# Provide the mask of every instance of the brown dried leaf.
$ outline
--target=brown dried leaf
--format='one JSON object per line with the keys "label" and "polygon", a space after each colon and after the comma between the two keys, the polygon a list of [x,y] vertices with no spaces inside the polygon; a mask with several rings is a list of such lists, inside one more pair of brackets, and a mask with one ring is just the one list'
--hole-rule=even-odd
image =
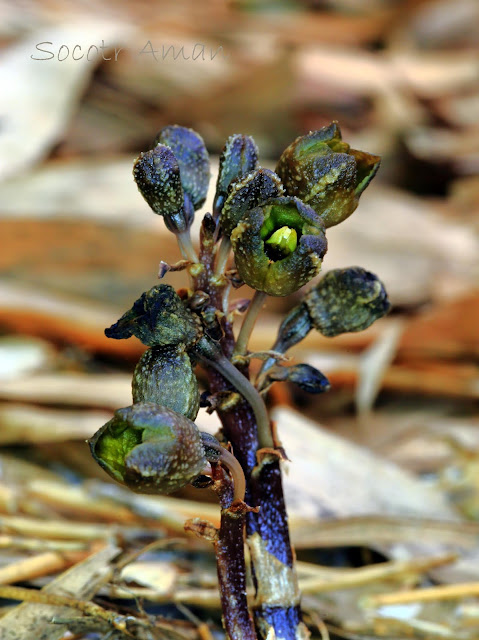
{"label": "brown dried leaf", "polygon": [[[44,589],[45,593],[69,595],[77,599],[83,599],[87,600],[93,597],[101,587],[111,579],[113,570],[111,563],[121,550],[117,546],[110,544],[103,549],[73,567],[48,584]],[[71,616],[72,610],[67,608],[27,603],[23,603],[12,610],[0,619],[0,636],[6,640],[24,640],[29,637],[38,640],[60,640],[68,629],[63,625],[52,625],[52,618]]]}

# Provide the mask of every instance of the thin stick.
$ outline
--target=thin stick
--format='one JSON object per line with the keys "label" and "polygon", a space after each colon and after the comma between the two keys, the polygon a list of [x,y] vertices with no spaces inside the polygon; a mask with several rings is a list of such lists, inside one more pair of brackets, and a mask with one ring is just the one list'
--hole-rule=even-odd
{"label": "thin stick", "polygon": [[231,248],[231,243],[229,237],[223,236],[220,246],[218,250],[215,271],[215,276],[219,276],[223,274],[228,260]]}
{"label": "thin stick", "polygon": [[364,600],[365,605],[372,607],[378,607],[386,605],[403,604],[464,598],[473,596],[475,597],[479,596],[479,582],[471,582],[452,585],[443,585],[434,587],[410,590],[392,593],[380,594],[376,596],[371,596]]}
{"label": "thin stick", "polygon": [[259,314],[264,304],[266,298],[266,294],[260,291],[256,291],[251,301],[244,318],[236,343],[234,350],[233,355],[243,355],[246,353],[249,340]]}
{"label": "thin stick", "polygon": [[[313,565],[312,570],[316,569],[319,574],[298,580],[302,593],[312,594],[323,593],[337,590],[354,588],[382,580],[401,577],[405,575],[421,574],[433,568],[448,564],[457,559],[457,554],[449,553],[442,556],[425,558],[418,558],[411,560],[386,562],[350,570],[334,570],[321,568]],[[297,568],[301,570],[301,564],[298,563]]]}
{"label": "thin stick", "polygon": [[0,569],[0,584],[5,585],[14,582],[19,582],[26,581],[61,571],[91,555],[91,550],[82,550],[84,551],[68,552],[62,553],[51,551],[39,554],[35,556],[23,559]]}
{"label": "thin stick", "polygon": [[198,263],[199,259],[197,254],[193,246],[190,234],[189,229],[185,231],[176,235],[178,244],[183,256],[189,260],[194,263]]}

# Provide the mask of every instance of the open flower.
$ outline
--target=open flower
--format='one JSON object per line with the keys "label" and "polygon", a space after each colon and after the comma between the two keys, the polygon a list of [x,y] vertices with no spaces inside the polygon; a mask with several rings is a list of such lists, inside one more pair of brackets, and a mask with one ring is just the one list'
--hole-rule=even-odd
{"label": "open flower", "polygon": [[111,477],[138,493],[168,494],[185,486],[198,477],[207,465],[200,432],[192,421],[170,409],[148,402],[142,402],[116,411],[114,417],[97,432],[89,442],[93,457]]}
{"label": "open flower", "polygon": [[269,200],[263,205],[252,209],[245,213],[231,235],[231,239],[238,273],[245,283],[257,290],[273,296],[285,296],[292,293],[311,280],[320,271],[322,259],[327,249],[323,223],[313,209],[296,198],[290,197],[282,197]]}
{"label": "open flower", "polygon": [[309,205],[319,214],[327,228],[340,223],[352,214],[357,206],[361,195],[377,172],[380,162],[379,156],[353,149],[341,139],[341,134],[338,124],[334,123],[319,130],[297,138],[281,155],[276,170],[288,194],[299,198]]}
{"label": "open flower", "polygon": [[233,230],[241,220],[247,211],[262,204],[271,198],[277,197],[283,195],[283,187],[279,178],[273,171],[263,168],[259,168],[233,183],[221,213],[221,226],[225,235],[229,237]]}

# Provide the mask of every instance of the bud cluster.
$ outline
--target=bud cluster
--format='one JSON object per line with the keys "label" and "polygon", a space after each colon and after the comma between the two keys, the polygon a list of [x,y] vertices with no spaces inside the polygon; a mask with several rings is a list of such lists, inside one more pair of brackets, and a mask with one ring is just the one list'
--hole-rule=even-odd
{"label": "bud cluster", "polygon": [[[262,295],[288,296],[310,282],[319,272],[327,250],[326,229],[346,219],[357,207],[359,198],[378,170],[379,157],[352,149],[342,139],[337,123],[297,138],[282,154],[274,172],[258,165],[258,150],[252,137],[236,134],[229,137],[221,154],[212,214],[205,215],[200,243],[200,265],[189,234],[195,212],[203,206],[207,195],[210,173],[208,153],[201,136],[189,128],[167,125],[156,137],[151,149],[141,153],[134,164],[133,174],[139,190],[155,214],[162,216],[168,229],[176,235],[181,249],[189,259],[161,271],[189,267],[193,288],[177,293],[170,285],[160,284],[143,293],[120,319],[104,332],[112,339],[138,338],[147,348],[134,369],[132,387],[133,405],[119,410],[89,441],[94,458],[113,478],[138,492],[170,493],[202,477],[209,464],[224,463],[230,470],[240,495],[245,486],[237,460],[212,437],[201,434],[194,422],[200,406],[199,387],[194,368],[197,360],[216,369],[252,406],[259,426],[270,430],[268,416],[257,391],[265,391],[274,381],[288,381],[313,394],[328,390],[329,382],[321,372],[306,364],[284,367],[271,358],[265,362],[255,390],[229,360],[235,344],[224,345],[229,336],[234,341],[228,311],[228,281],[236,286],[244,282]],[[357,267],[329,272],[283,320],[273,350],[283,354],[315,328],[326,336],[364,329],[390,309],[386,291],[375,275]],[[228,253],[232,248],[236,270],[225,272]],[[200,281],[193,274],[202,274]]]}

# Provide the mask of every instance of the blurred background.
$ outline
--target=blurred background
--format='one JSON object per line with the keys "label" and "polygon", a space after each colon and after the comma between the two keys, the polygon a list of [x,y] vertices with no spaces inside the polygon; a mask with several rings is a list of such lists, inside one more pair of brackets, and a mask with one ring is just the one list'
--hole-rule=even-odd
{"label": "blurred background", "polygon": [[[112,485],[91,460],[85,440],[119,408],[131,404],[130,376],[143,347],[139,342],[107,340],[102,333],[143,291],[156,284],[159,261],[175,262],[180,256],[161,219],[153,215],[137,191],[131,173],[133,160],[167,123],[192,127],[202,135],[211,154],[214,188],[218,154],[231,133],[252,134],[259,146],[261,164],[273,168],[280,153],[295,137],[337,120],[350,146],[383,156],[380,172],[351,218],[328,231],[329,250],[322,270],[357,265],[373,271],[383,280],[393,304],[392,314],[365,332],[328,339],[312,334],[294,351],[294,359],[315,365],[329,377],[333,388],[326,396],[309,397],[282,383],[274,386],[269,400],[291,462],[285,483],[299,557],[310,564],[362,565],[375,559],[397,561],[454,552],[460,559],[431,575],[426,569],[399,573],[395,584],[366,581],[367,586],[323,591],[310,588],[305,601],[311,627],[324,617],[332,637],[420,637],[479,638],[479,611],[466,586],[479,572],[479,117],[479,3],[475,0],[268,0],[145,2],[1,1],[0,7],[0,547],[0,584],[46,585],[54,575],[67,590],[63,571],[72,566],[91,585],[90,552],[102,548],[104,566],[110,568],[112,531],[134,547],[150,535],[183,536],[183,519],[199,515],[214,520],[218,515],[206,492],[185,492],[182,501],[134,497]],[[77,586],[78,597],[128,598],[124,591],[169,604],[184,587],[191,591],[180,600],[220,630],[211,557],[200,581],[197,560],[207,552],[197,542],[196,556],[153,556],[156,579],[142,562],[133,563],[114,589],[107,578],[92,592]],[[366,593],[439,583],[466,584],[460,598],[409,609],[364,610],[359,603]],[[282,314],[296,302],[291,298],[270,300],[253,338],[252,349],[269,349]],[[6,600],[0,628],[29,638]],[[195,636],[196,622],[174,610],[186,622],[175,631]],[[183,273],[172,273],[164,280],[176,286],[186,286]],[[198,422],[214,433],[217,422],[204,412]]]}

